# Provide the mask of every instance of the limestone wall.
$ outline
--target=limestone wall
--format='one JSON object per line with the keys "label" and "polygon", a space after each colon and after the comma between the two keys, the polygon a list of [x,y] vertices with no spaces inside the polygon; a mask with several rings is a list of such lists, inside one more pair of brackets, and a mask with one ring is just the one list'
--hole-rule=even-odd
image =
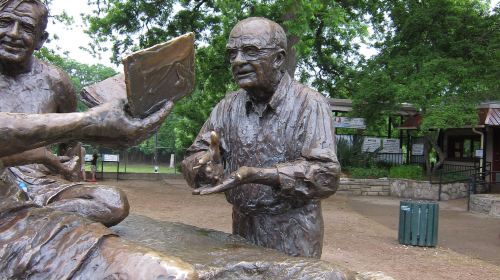
{"label": "limestone wall", "polygon": [[475,195],[471,195],[470,200],[470,211],[472,212],[490,215],[491,216],[500,218],[500,195],[496,194],[477,194]]}
{"label": "limestone wall", "polygon": [[[431,184],[427,181],[421,181],[397,179],[389,179],[385,178],[377,179],[361,179],[341,178],[339,188],[337,192],[339,194],[354,195],[377,196],[391,196],[412,199],[438,200],[439,185],[435,184]],[[453,183],[449,184],[443,184],[442,187],[441,200],[448,200],[466,197],[468,186],[466,183]]]}
{"label": "limestone wall", "polygon": [[387,179],[362,179],[340,178],[340,185],[337,191],[338,194],[354,195],[373,196],[390,196],[390,181]]}
{"label": "limestone wall", "polygon": [[[391,180],[391,196],[399,197],[403,198],[422,199],[426,199],[437,200],[439,191],[439,184],[432,184],[428,181],[400,180]],[[441,195],[441,200],[447,200],[454,199],[463,198],[467,196],[468,185],[465,183],[452,183],[448,184],[442,184]]]}

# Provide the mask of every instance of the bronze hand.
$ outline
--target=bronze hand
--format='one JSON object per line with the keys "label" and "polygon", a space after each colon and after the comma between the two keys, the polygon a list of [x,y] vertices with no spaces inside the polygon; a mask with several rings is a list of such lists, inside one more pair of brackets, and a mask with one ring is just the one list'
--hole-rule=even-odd
{"label": "bronze hand", "polygon": [[206,195],[215,193],[219,193],[245,184],[252,183],[265,184],[270,186],[274,186],[279,184],[279,179],[277,170],[274,168],[259,168],[249,167],[243,166],[236,171],[232,173],[218,185],[211,187],[206,187],[195,189],[192,193],[196,195]]}
{"label": "bronze hand", "polygon": [[212,186],[218,184],[221,179],[222,179],[224,170],[221,163],[220,144],[220,139],[218,134],[214,131],[211,132],[209,147],[207,151],[198,160],[198,164],[192,168],[194,172],[195,170],[198,174],[198,178],[203,182],[203,187],[207,185]]}

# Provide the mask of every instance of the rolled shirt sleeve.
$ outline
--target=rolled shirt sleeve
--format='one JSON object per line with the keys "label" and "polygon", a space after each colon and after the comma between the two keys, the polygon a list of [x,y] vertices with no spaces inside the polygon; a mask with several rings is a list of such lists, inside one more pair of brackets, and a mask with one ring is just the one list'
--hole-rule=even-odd
{"label": "rolled shirt sleeve", "polygon": [[293,196],[311,199],[325,198],[336,192],[339,184],[340,166],[336,154],[334,128],[332,119],[329,108],[326,102],[313,101],[305,112],[304,121],[305,119],[305,140],[303,144],[300,158],[294,161],[277,164],[277,168],[279,176],[280,191],[282,196]]}

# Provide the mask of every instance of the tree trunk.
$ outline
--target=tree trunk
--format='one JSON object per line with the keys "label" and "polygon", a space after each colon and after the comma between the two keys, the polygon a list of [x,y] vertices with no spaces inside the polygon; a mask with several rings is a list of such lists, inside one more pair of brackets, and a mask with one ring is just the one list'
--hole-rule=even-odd
{"label": "tree trunk", "polygon": [[[297,65],[297,55],[294,46],[300,41],[300,37],[292,34],[288,34],[288,31],[284,25],[283,27],[287,35],[287,46],[286,53],[287,58],[285,64],[285,68],[286,70],[292,78],[294,77]],[[296,10],[300,4],[296,1],[294,1],[294,5],[292,5],[292,9],[283,14],[283,22],[289,21],[293,21],[296,17]]]}
{"label": "tree trunk", "polygon": [[432,132],[430,132],[424,136],[427,141],[428,145],[425,146],[429,145],[437,152],[438,156],[438,160],[432,169],[431,170],[429,153],[430,149],[423,154],[425,154],[426,162],[428,165],[427,169],[428,175],[435,174],[436,172],[446,159],[446,155],[439,145],[438,144],[437,138],[439,137],[440,131],[438,130],[436,136],[432,136]]}
{"label": "tree trunk", "polygon": [[287,42],[287,49],[286,51],[287,55],[287,59],[285,63],[285,68],[292,78],[293,78],[296,70],[297,64],[297,59],[296,50],[294,49],[294,45],[298,43],[300,39],[298,36],[292,35],[288,35]]}
{"label": "tree trunk", "polygon": [[430,154],[431,146],[432,146],[426,136],[426,140],[424,143],[424,158],[426,173],[427,176],[431,176],[432,174],[431,164],[430,159]]}

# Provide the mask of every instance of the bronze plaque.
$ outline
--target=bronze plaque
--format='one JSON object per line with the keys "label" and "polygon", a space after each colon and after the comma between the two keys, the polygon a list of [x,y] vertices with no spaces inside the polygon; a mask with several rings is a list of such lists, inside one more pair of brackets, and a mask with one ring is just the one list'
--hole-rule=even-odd
{"label": "bronze plaque", "polygon": [[153,112],[166,101],[176,101],[192,92],[194,88],[195,79],[194,60],[194,33],[188,33],[169,41],[137,52],[126,57],[123,61],[127,96],[131,115],[143,117]]}

